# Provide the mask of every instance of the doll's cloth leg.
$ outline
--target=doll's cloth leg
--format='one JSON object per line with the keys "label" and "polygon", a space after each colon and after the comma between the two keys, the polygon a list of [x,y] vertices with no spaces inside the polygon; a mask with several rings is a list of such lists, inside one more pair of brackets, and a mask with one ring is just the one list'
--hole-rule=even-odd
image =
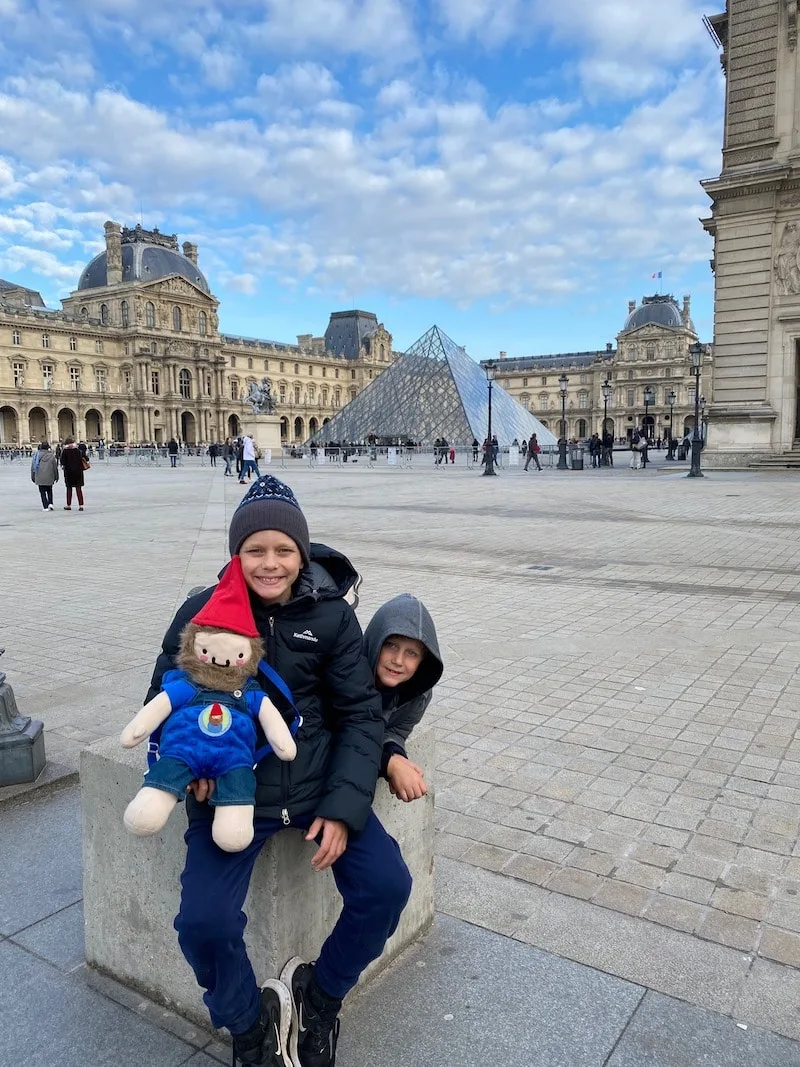
{"label": "doll's cloth leg", "polygon": [[191,822],[185,836],[187,847],[186,863],[181,879],[182,888],[180,910],[174,922],[182,952],[194,972],[199,985],[205,989],[203,998],[215,1028],[227,1027],[232,1034],[242,1034],[254,1024],[260,1013],[260,992],[245,947],[243,935],[247,920],[242,910],[255,861],[265,842],[283,826],[278,820],[256,819],[253,843],[240,852],[226,853],[212,841],[211,819],[199,817]]}
{"label": "doll's cloth leg", "polygon": [[386,831],[374,813],[370,812],[366,825],[360,833],[350,835],[346,850],[332,868],[337,887],[343,899],[343,907],[335,927],[323,946],[316,964],[316,974],[321,988],[332,998],[342,999],[356,984],[360,975],[369,963],[380,956],[389,937],[394,933],[411,891],[412,879],[397,843]]}
{"label": "doll's cloth leg", "polygon": [[143,785],[163,790],[175,794],[180,800],[185,797],[186,789],[189,784],[196,776],[186,763],[181,760],[167,756],[158,759],[154,765],[145,773]]}
{"label": "doll's cloth leg", "polygon": [[216,778],[215,790],[209,801],[210,806],[231,806],[254,805],[256,790],[256,779],[255,772],[252,767],[240,767],[227,772]]}

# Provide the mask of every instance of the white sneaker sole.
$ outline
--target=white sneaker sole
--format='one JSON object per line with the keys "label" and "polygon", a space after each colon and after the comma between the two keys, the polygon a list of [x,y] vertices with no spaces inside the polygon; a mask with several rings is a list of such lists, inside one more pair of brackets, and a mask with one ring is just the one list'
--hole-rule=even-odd
{"label": "white sneaker sole", "polygon": [[290,1030],[293,1017],[293,1003],[289,988],[281,980],[269,979],[261,986],[261,990],[269,988],[275,992],[280,1004],[280,1017],[278,1038],[280,1062],[289,1065],[288,1050],[290,1035]]}
{"label": "white sneaker sole", "polygon": [[296,1005],[292,993],[292,980],[297,968],[307,962],[298,957],[292,957],[283,968],[280,975],[280,981],[289,993],[291,1009],[291,1022],[288,1045],[288,1062],[291,1067],[302,1067],[299,1057],[298,1047],[299,1031],[299,1022]]}

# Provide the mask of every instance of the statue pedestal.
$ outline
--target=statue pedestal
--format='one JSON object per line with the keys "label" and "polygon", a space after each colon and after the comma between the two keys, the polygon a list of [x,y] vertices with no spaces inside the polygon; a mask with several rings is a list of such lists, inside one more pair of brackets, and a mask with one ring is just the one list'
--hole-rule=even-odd
{"label": "statue pedestal", "polygon": [[252,436],[255,443],[262,453],[262,462],[266,464],[268,455],[272,462],[281,457],[281,444],[280,419],[277,415],[255,414],[249,414],[242,419],[242,433]]}
{"label": "statue pedestal", "polygon": [[5,680],[5,675],[0,672],[0,787],[35,781],[44,769],[46,761],[43,728],[42,723],[19,714],[11,687]]}

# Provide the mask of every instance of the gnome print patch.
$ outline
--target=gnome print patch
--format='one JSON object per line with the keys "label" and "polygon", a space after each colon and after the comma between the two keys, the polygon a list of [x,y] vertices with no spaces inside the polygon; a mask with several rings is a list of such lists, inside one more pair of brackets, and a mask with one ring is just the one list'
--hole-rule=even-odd
{"label": "gnome print patch", "polygon": [[223,736],[231,728],[232,720],[232,713],[228,708],[214,701],[214,703],[203,708],[198,718],[198,724],[200,729],[206,736],[213,737]]}

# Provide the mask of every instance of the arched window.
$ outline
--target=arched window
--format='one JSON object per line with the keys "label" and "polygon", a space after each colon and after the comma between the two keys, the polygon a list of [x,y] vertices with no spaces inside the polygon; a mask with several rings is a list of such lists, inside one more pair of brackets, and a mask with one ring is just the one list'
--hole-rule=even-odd
{"label": "arched window", "polygon": [[585,419],[579,419],[578,422],[577,431],[577,435],[579,438],[583,438],[587,436],[587,423]]}
{"label": "arched window", "polygon": [[295,384],[294,389],[294,404],[300,404],[301,400],[301,387]]}
{"label": "arched window", "polygon": [[283,404],[286,402],[287,391],[287,387],[285,383],[281,383],[279,386],[279,402]]}
{"label": "arched window", "polygon": [[102,325],[108,325],[109,317],[107,304],[101,304],[100,311],[100,320]]}
{"label": "arched window", "polygon": [[548,393],[539,393],[539,408],[546,410],[548,405]]}
{"label": "arched window", "polygon": [[123,327],[127,327],[129,324],[129,310],[127,301],[123,300],[121,303],[121,323]]}
{"label": "arched window", "polygon": [[381,361],[385,361],[385,345],[381,342],[380,349],[380,357]]}
{"label": "arched window", "polygon": [[308,401],[310,403],[315,403],[316,399],[316,391],[314,385],[310,385],[307,387]]}
{"label": "arched window", "polygon": [[646,348],[646,361],[655,361],[656,357],[656,346],[653,344],[648,344]]}
{"label": "arched window", "polygon": [[530,401],[530,395],[527,393],[522,393],[520,396],[520,402],[524,407],[529,407]]}
{"label": "arched window", "polygon": [[185,399],[191,399],[192,393],[192,381],[190,372],[186,369],[182,369],[179,373],[179,389],[181,397]]}
{"label": "arched window", "polygon": [[145,315],[145,323],[147,327],[151,328],[155,327],[155,309],[154,304],[150,301],[146,302]]}
{"label": "arched window", "polygon": [[329,399],[329,393],[327,388],[323,388],[321,392],[321,400],[323,406],[327,406]]}
{"label": "arched window", "polygon": [[354,400],[356,398],[357,394],[357,388],[355,387],[351,387],[349,391],[350,400]]}
{"label": "arched window", "polygon": [[578,406],[581,408],[589,408],[589,393],[586,391],[580,391],[578,395]]}
{"label": "arched window", "polygon": [[230,385],[231,399],[235,401],[239,400],[239,380],[233,377],[230,381]]}
{"label": "arched window", "polygon": [[88,309],[86,306],[82,306],[80,310],[80,315],[82,319],[87,319],[88,317]]}
{"label": "arched window", "polygon": [[173,310],[172,316],[173,320],[173,330],[176,332],[181,332],[182,328],[182,313],[180,308],[176,306]]}
{"label": "arched window", "polygon": [[333,394],[333,403],[335,407],[339,407],[341,404],[341,390],[339,387],[335,387]]}
{"label": "arched window", "polygon": [[204,311],[200,311],[198,317],[198,330],[199,334],[205,336],[207,333],[207,316]]}

